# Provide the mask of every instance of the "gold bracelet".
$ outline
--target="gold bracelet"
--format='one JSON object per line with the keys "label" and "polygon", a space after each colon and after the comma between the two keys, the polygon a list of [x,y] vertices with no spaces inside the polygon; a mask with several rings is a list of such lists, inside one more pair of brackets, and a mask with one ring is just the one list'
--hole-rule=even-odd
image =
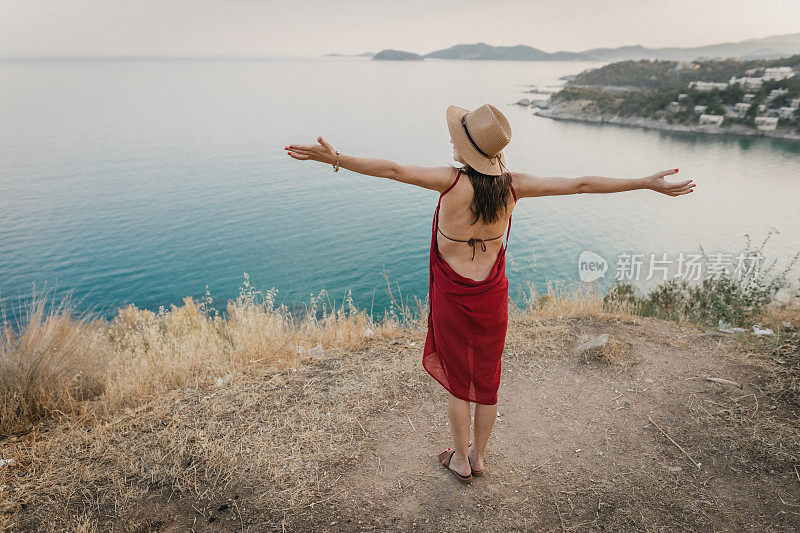
{"label": "gold bracelet", "polygon": [[333,164],[333,170],[334,172],[338,172],[340,168],[339,161],[339,153],[340,152],[336,151],[336,163]]}

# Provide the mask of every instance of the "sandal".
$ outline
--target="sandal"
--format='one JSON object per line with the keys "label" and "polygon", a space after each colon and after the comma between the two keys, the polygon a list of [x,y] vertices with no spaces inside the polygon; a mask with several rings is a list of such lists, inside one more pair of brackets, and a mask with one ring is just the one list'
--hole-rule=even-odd
{"label": "sandal", "polygon": [[455,452],[452,448],[448,448],[441,452],[438,457],[441,464],[455,476],[461,483],[466,484],[470,484],[473,478],[472,473],[468,476],[464,476],[449,467],[450,460]]}
{"label": "sandal", "polygon": [[[472,469],[471,474],[475,477],[479,477],[483,475],[485,468],[483,468],[479,470]],[[468,460],[470,463],[471,468],[472,464],[471,460],[468,455]],[[471,448],[471,441],[468,446],[468,451],[470,446]]]}

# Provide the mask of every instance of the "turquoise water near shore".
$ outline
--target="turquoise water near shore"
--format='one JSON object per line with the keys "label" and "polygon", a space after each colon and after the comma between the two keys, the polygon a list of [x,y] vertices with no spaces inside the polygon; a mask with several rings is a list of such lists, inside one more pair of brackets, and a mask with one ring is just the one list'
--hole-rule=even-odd
{"label": "turquoise water near shore", "polygon": [[426,297],[428,278],[428,256],[436,192],[288,158],[282,148],[288,143],[310,143],[321,134],[343,152],[354,155],[384,157],[411,164],[447,165],[452,155],[443,111],[450,103],[471,108],[490,102],[506,112],[514,133],[506,155],[511,169],[552,176],[598,175],[634,178],[675,166],[698,183],[693,194],[675,199],[648,191],[525,199],[516,208],[507,255],[511,298],[517,298],[530,279],[543,291],[548,280],[577,281],[580,252],[591,249],[612,263],[619,253],[664,254],[695,253],[701,244],[707,252],[738,253],[748,233],[759,242],[772,227],[777,231],[766,251],[784,263],[800,246],[800,146],[784,141],[684,134],[546,119],[514,104],[530,85],[558,85],[560,77],[601,63],[464,61],[374,62],[364,58],[274,58],[256,61],[0,61],[0,161],[0,302],[8,308],[31,293],[32,286],[54,288],[58,296],[72,290],[79,307],[107,313],[126,303],[152,309],[204,295],[207,285],[216,305],[236,296],[245,271],[258,289],[277,289],[277,301],[298,307],[323,288],[339,302],[349,289],[357,305],[380,313],[389,303],[383,271],[404,296]]}

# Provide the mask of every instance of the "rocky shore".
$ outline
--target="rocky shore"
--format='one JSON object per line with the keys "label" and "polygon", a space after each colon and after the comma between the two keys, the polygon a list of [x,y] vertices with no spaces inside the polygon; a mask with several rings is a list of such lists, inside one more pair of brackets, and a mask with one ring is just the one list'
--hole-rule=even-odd
{"label": "rocky shore", "polygon": [[541,116],[558,120],[564,120],[599,123],[605,123],[653,129],[682,132],[774,138],[800,142],[800,134],[778,130],[772,131],[763,131],[736,124],[723,126],[718,126],[709,124],[699,125],[671,124],[662,119],[653,119],[641,117],[632,117],[610,116],[586,111],[584,107],[591,102],[577,100],[568,102],[549,102],[548,106],[536,108],[534,113]]}

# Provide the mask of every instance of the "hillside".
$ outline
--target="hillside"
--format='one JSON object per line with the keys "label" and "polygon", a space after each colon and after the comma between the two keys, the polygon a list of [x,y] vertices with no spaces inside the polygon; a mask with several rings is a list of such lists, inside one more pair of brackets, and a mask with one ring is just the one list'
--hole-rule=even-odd
{"label": "hillside", "polygon": [[570,79],[564,87],[539,106],[538,115],[556,119],[608,123],[657,129],[715,134],[758,135],[800,141],[800,54],[784,59],[739,61],[734,59],[690,62],[656,61],[624,61],[585,71]]}

